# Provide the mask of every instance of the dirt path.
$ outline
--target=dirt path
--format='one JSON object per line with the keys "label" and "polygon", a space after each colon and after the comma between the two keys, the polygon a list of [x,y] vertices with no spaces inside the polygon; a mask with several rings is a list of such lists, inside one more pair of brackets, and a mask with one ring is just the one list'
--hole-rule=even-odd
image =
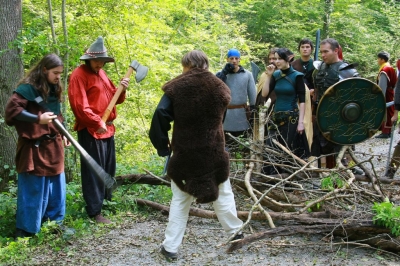
{"label": "dirt path", "polygon": [[[178,265],[275,265],[305,266],[310,265],[361,265],[365,266],[386,265],[400,265],[400,260],[394,256],[374,250],[351,246],[337,245],[321,241],[323,235],[307,236],[277,237],[256,242],[244,247],[233,254],[227,254],[225,245],[226,237],[217,221],[190,217],[184,241],[179,252],[179,259],[173,264]],[[111,265],[115,266],[130,265],[171,265],[158,252],[159,246],[163,239],[163,233],[167,221],[167,217],[151,218],[153,219],[140,222],[125,220],[124,224],[112,229],[106,234],[100,237],[93,236],[73,241],[67,252],[63,251],[56,252],[48,250],[37,255],[32,262],[32,265]],[[255,221],[252,225],[252,229],[257,231],[265,229],[266,225]]]}
{"label": "dirt path", "polygon": [[[179,259],[173,264],[178,265],[287,265],[305,266],[312,265],[361,265],[365,266],[386,265],[400,265],[400,257],[376,250],[359,246],[337,245],[342,240],[338,238],[328,243],[323,241],[323,235],[300,235],[288,237],[276,237],[259,241],[246,246],[238,250],[233,254],[226,254],[227,247],[225,243],[227,239],[218,221],[194,217],[190,217],[187,228],[184,241],[179,252]],[[71,240],[68,250],[56,251],[49,249],[37,253],[29,265],[171,265],[158,252],[161,241],[162,242],[167,221],[167,217],[156,213],[145,220],[138,221],[131,217],[126,217],[123,221],[108,228],[109,232],[99,237],[93,235],[85,238]],[[382,175],[386,165],[386,158],[390,139],[370,139],[363,143],[356,145],[356,151],[362,151],[366,153],[365,158],[369,158],[371,153],[377,155],[373,160],[376,170]],[[267,223],[251,222],[251,227],[246,229],[245,234],[267,229]],[[396,133],[394,144],[400,139],[400,135]]]}

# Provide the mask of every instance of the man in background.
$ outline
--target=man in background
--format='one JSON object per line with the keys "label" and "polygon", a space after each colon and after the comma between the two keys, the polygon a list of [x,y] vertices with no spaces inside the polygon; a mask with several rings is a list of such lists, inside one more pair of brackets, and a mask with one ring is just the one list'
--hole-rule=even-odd
{"label": "man in background", "polygon": [[[255,82],[251,72],[245,69],[240,65],[241,55],[237,49],[230,49],[227,54],[227,63],[222,71],[217,73],[216,76],[226,83],[230,90],[231,96],[231,100],[228,107],[223,125],[224,132],[230,134],[235,137],[243,136],[247,137],[247,132],[250,128],[250,124],[247,118],[246,111],[247,103],[249,103],[251,111],[255,110],[256,94]],[[226,135],[226,141],[227,147],[236,143],[229,135]]]}
{"label": "man in background", "polygon": [[[385,97],[386,102],[390,102],[394,100],[394,88],[396,84],[397,80],[395,69],[388,63],[390,56],[386,51],[382,51],[377,54],[377,62],[379,66],[379,70],[376,82],[381,89]],[[391,118],[393,117],[394,111],[394,105],[386,108],[386,115],[384,120],[381,126],[381,134],[375,137],[384,139],[390,138],[391,134],[392,122]]]}
{"label": "man in background", "polygon": [[311,40],[307,38],[303,38],[299,43],[298,46],[298,50],[300,54],[300,58],[294,60],[291,64],[294,69],[304,74],[304,77],[305,83],[308,87],[310,90],[311,95],[315,87],[314,86],[312,76],[313,70],[314,72],[313,60],[311,56],[314,48],[313,44]]}

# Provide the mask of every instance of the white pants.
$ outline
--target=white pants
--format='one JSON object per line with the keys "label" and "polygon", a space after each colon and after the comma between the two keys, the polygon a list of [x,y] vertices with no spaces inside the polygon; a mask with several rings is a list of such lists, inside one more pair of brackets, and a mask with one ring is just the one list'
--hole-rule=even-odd
{"label": "white pants", "polygon": [[[171,202],[169,216],[169,221],[165,233],[165,239],[163,242],[163,246],[166,251],[176,253],[182,241],[186,227],[191,203],[194,199],[194,197],[185,192],[181,191],[173,181],[171,181],[171,187],[173,195]],[[225,182],[219,185],[219,196],[217,200],[213,202],[213,207],[217,216],[219,221],[227,234],[233,234],[242,226],[243,222],[238,218],[233,194],[229,178]]]}

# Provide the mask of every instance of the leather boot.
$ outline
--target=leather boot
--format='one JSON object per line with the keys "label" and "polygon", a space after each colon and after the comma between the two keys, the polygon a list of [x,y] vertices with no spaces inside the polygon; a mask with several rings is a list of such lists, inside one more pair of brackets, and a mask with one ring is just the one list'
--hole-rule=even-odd
{"label": "leather boot", "polygon": [[97,223],[110,224],[111,224],[111,221],[108,219],[104,217],[100,214],[99,214],[94,217],[94,218]]}

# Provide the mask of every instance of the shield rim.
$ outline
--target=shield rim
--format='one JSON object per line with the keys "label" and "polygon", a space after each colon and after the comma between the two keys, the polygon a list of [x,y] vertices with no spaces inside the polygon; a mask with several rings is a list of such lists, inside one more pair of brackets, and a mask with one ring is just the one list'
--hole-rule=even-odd
{"label": "shield rim", "polygon": [[[348,78],[337,82],[329,87],[319,101],[319,102],[320,103],[326,98],[331,96],[331,95],[335,93],[335,89],[334,88],[341,83],[348,82],[352,80],[357,80],[366,81],[372,85],[373,85],[373,87],[372,91],[376,91],[376,93],[377,93],[381,92],[383,101],[384,101],[384,106],[386,106],[386,99],[384,94],[383,93],[381,88],[375,83],[368,79],[359,77],[354,77],[352,78]],[[381,124],[383,123],[385,117],[386,109],[384,109],[381,121],[377,129],[370,129],[368,133],[368,137],[360,141],[355,142],[343,143],[338,142],[327,136],[321,128],[319,121],[319,115],[318,115],[320,108],[320,104],[318,104],[317,110],[316,113],[316,120],[320,133],[329,141],[336,144],[343,145],[353,145],[359,143],[360,143],[370,138],[378,132]]]}

